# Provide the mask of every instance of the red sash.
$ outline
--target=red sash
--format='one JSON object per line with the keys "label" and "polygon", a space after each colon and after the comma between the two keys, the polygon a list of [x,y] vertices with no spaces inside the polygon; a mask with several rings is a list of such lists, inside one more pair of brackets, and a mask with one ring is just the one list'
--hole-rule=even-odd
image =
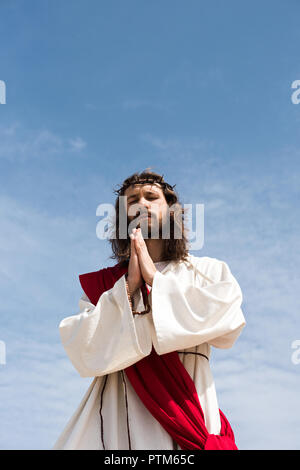
{"label": "red sash", "polygon": [[[221,424],[220,435],[209,434],[205,425],[204,415],[194,383],[181,361],[176,351],[162,355],[158,355],[152,346],[152,353],[131,366],[124,369],[127,376],[135,391],[143,403],[150,412],[181,448],[183,450],[237,450],[232,429],[225,415],[219,409]],[[105,268],[98,271],[79,275],[81,286],[92,303],[96,305],[102,293],[112,288],[117,280],[127,272],[128,267],[120,267],[120,263],[112,267]]]}

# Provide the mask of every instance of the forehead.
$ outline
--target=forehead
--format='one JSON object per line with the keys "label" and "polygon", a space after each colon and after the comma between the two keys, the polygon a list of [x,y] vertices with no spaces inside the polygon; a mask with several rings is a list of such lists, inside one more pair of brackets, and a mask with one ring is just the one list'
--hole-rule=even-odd
{"label": "forehead", "polygon": [[155,183],[151,184],[152,183],[146,184],[139,184],[141,183],[132,185],[125,190],[124,195],[129,196],[149,191],[154,192],[159,194],[163,194],[161,187]]}

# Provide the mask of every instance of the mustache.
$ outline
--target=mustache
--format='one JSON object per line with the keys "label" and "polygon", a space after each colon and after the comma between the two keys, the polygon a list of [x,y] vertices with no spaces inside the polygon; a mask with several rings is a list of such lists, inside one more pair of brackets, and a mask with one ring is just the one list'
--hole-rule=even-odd
{"label": "mustache", "polygon": [[151,218],[155,219],[157,218],[156,214],[149,212],[145,213],[138,213],[137,215],[128,217],[129,220],[131,221],[136,219],[141,220],[145,218]]}
{"label": "mustache", "polygon": [[150,225],[148,224],[154,225],[158,224],[159,219],[157,215],[153,213],[149,212],[145,213],[144,213],[137,215],[128,217],[128,223],[131,227],[140,228],[146,230],[150,229]]}

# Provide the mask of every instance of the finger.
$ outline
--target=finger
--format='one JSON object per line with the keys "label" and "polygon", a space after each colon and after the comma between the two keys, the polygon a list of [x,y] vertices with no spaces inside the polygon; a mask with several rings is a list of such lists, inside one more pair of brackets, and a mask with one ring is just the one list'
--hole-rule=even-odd
{"label": "finger", "polygon": [[132,233],[131,240],[131,253],[133,257],[137,257],[138,255],[137,256],[136,243],[136,237],[135,239],[133,234]]}
{"label": "finger", "polygon": [[134,248],[137,254],[140,250],[140,243],[138,238],[136,238],[133,240],[134,244]]}
{"label": "finger", "polygon": [[136,239],[137,237],[138,232],[136,228],[134,228],[131,235],[132,235],[132,239]]}
{"label": "finger", "polygon": [[136,245],[136,243],[134,239],[132,241],[132,252],[133,256],[137,256]]}
{"label": "finger", "polygon": [[142,248],[146,248],[146,245],[145,240],[142,235],[142,233],[143,232],[139,231],[136,236],[137,244],[138,245]]}
{"label": "finger", "polygon": [[138,229],[134,228],[133,229],[130,235],[129,235],[131,239],[135,239],[136,237],[137,230]]}
{"label": "finger", "polygon": [[135,233],[135,239],[136,239],[140,240],[142,236],[141,230],[142,229],[138,228]]}
{"label": "finger", "polygon": [[135,239],[133,234],[130,234],[131,244],[131,249],[133,253],[135,250]]}

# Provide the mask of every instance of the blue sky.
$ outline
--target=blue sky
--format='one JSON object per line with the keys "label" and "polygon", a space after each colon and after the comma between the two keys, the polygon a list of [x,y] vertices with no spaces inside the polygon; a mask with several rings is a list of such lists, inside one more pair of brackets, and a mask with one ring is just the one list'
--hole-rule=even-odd
{"label": "blue sky", "polygon": [[81,379],[70,363],[60,343],[58,324],[64,317],[77,313],[81,291],[77,275],[113,264],[109,243],[96,237],[96,209],[99,203],[114,203],[113,188],[131,174],[150,166],[176,187],[182,203],[205,204],[205,240],[203,248],[193,254],[197,256],[210,256],[225,260],[240,283],[244,295],[243,310],[248,324],[231,350],[213,349],[212,366],[220,407],[228,416],[235,432],[238,446],[243,449],[299,449],[300,420],[299,389],[300,366],[291,362],[292,342],[300,338],[299,266],[300,262],[299,222],[300,134],[300,106],[291,103],[292,81],[300,79],[299,42],[299,1],[263,1],[165,1],[0,0],[0,79],[6,82],[6,105],[0,105],[0,179],[1,244],[0,283],[1,304],[0,339],[6,343],[6,364],[0,366],[0,449],[47,449],[51,447],[80,401],[92,379]]}

